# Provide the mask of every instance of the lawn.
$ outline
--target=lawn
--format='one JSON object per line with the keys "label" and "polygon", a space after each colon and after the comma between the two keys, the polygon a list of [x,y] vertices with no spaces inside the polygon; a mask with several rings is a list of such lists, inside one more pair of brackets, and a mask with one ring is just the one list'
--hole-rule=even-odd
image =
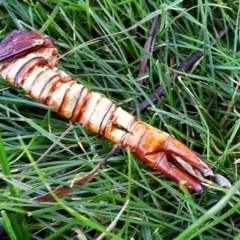
{"label": "lawn", "polygon": [[[93,91],[100,92],[129,112],[133,111],[139,119],[174,136],[204,158],[214,172],[228,179],[233,186],[227,189],[215,183],[204,184],[204,194],[189,193],[185,188],[150,168],[127,149],[122,149],[113,154],[98,171],[92,181],[77,187],[74,191],[61,198],[55,195],[53,201],[43,202],[33,200],[62,185],[67,187],[72,180],[86,175],[112,150],[113,143],[52,111],[46,106],[32,99],[22,89],[14,87],[0,78],[0,210],[0,238],[13,240],[42,239],[119,239],[161,239],[168,240],[202,239],[206,240],[223,239],[240,239],[240,204],[238,170],[240,156],[239,131],[240,124],[239,83],[240,76],[239,31],[239,15],[240,7],[237,1],[138,1],[134,0],[116,1],[39,0],[11,1],[0,0],[0,40],[15,29],[33,30],[49,35],[54,41],[60,55],[59,67],[81,83]],[[197,52],[201,54],[189,68],[183,70],[178,67]],[[152,102],[150,95],[161,86],[162,93]],[[150,35],[153,40],[149,52],[145,47]],[[146,68],[142,67],[141,63],[144,58],[149,60]],[[226,32],[221,38],[216,37],[221,30]],[[142,109],[142,101],[148,102],[147,108]],[[160,21],[152,28],[158,17]],[[179,75],[173,80],[174,73]]]}

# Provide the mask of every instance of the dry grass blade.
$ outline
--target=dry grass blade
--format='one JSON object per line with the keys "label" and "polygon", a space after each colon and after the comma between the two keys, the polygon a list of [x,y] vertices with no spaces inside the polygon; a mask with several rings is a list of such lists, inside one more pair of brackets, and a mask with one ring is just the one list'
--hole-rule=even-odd
{"label": "dry grass blade", "polygon": [[[127,207],[129,203],[129,200],[126,201],[126,202],[119,213],[117,215],[115,218],[107,228],[108,231],[111,231],[116,225],[121,216]],[[102,240],[105,236],[104,232],[103,234],[102,234],[95,239],[96,240]]]}
{"label": "dry grass blade", "polygon": [[102,165],[118,150],[120,149],[120,145],[116,144],[112,149],[89,173],[88,172],[85,176],[71,180],[69,183],[69,187],[68,187],[61,185],[52,191],[49,192],[41,196],[36,197],[31,199],[31,200],[41,202],[49,202],[54,201],[54,200],[56,197],[61,198],[74,191],[74,186],[79,185],[77,186],[86,185],[84,184],[91,182],[94,177],[94,176]]}

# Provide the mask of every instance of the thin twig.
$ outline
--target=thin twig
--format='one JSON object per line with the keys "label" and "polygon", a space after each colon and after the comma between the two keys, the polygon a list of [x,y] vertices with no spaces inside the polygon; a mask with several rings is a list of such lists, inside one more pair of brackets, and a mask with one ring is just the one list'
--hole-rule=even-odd
{"label": "thin twig", "polygon": [[[199,50],[194,53],[176,68],[174,72],[170,75],[170,79],[173,81],[176,81],[178,77],[179,76],[183,73],[190,69],[203,55],[203,51],[202,51]],[[157,99],[163,96],[164,94],[164,90],[162,86],[159,86],[148,98],[148,100],[144,100],[139,106],[140,112],[142,112],[149,106],[153,103],[157,101]],[[210,43],[210,45],[212,45],[217,41],[221,39],[228,31],[230,29],[230,25],[224,29],[221,29],[218,33],[215,39],[213,39]]]}
{"label": "thin twig", "polygon": [[[159,20],[159,16],[155,16],[157,17],[154,17],[153,22],[151,27],[149,36],[145,46],[145,53],[149,53],[152,49],[152,45],[153,41],[155,35]],[[146,70],[149,60],[150,59],[146,56],[144,56],[141,61],[140,70],[138,75],[140,76],[144,74],[146,71]],[[138,81],[138,84],[143,84],[143,80],[139,80],[141,81]],[[134,90],[138,91],[137,89]]]}

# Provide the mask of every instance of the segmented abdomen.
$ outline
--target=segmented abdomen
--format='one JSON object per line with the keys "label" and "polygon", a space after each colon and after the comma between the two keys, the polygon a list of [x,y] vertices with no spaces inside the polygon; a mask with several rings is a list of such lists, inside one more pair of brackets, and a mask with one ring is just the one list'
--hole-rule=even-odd
{"label": "segmented abdomen", "polygon": [[[55,67],[51,68],[48,64],[48,61],[37,53],[31,53],[26,56],[18,59],[2,71],[2,76],[13,85],[22,87],[31,97],[47,105],[55,111],[63,116],[81,124],[90,130],[104,136],[115,143],[121,143],[124,147],[128,146],[133,152],[138,144],[140,134],[146,128],[140,129],[138,126],[135,132],[134,129],[136,123],[144,126],[136,118],[119,107],[104,96],[88,89],[83,85],[78,83],[63,71]],[[133,136],[134,131],[138,137]]]}

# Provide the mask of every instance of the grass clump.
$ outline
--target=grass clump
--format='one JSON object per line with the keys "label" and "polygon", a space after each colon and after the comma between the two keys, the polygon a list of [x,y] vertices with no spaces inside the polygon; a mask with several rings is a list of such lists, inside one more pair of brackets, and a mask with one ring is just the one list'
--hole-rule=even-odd
{"label": "grass clump", "polygon": [[[150,169],[127,150],[123,150],[111,158],[90,183],[81,187],[64,198],[52,203],[38,203],[31,200],[35,196],[43,194],[49,189],[72,180],[76,175],[89,172],[112,147],[112,143],[63,118],[29,97],[21,89],[17,89],[0,79],[0,131],[1,186],[0,191],[1,225],[7,230],[2,239],[162,239],[240,239],[238,164],[234,164],[239,158],[239,72],[240,67],[238,50],[239,42],[239,5],[231,1],[220,2],[200,1],[136,1],[132,0],[120,1],[41,1],[0,1],[1,30],[0,35],[1,39],[13,29],[27,29],[42,32],[50,36],[55,41],[61,56],[59,67],[92,90],[100,92],[129,111],[137,109],[136,116],[142,120],[173,135],[204,157],[214,171],[228,178],[235,186],[230,190],[226,190],[216,185],[207,186],[203,195],[191,195],[186,191],[179,191],[177,185]],[[145,54],[144,45],[149,35],[152,21],[157,15],[160,19],[151,54],[148,54],[149,65],[144,76],[138,77],[142,56]],[[203,52],[203,56],[189,71],[182,73],[176,82],[170,81],[170,75],[178,65],[199,49]],[[139,112],[139,106],[160,84],[164,87],[165,95],[143,112]],[[218,30],[227,27],[231,26],[224,38],[212,45],[210,44]],[[144,78],[147,82],[142,86],[137,85],[140,78]]]}

